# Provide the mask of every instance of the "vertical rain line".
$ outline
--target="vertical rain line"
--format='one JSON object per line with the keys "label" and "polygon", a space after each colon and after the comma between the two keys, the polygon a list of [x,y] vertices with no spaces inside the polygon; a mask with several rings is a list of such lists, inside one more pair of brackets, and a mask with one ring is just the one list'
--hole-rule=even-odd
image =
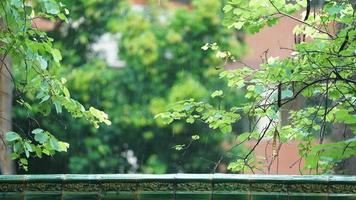
{"label": "vertical rain line", "polygon": [[214,178],[212,178],[211,181],[212,189],[211,196],[211,200],[214,200],[214,191],[215,193],[214,188],[214,184],[215,186],[214,182]]}
{"label": "vertical rain line", "polygon": [[177,186],[176,179],[177,181],[176,176],[175,174],[173,181],[173,200],[176,200],[176,194]]}

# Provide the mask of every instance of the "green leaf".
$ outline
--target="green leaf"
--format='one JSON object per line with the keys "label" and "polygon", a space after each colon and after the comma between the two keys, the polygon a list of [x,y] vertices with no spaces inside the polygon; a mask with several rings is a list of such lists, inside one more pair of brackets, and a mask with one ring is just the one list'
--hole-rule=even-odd
{"label": "green leaf", "polygon": [[27,159],[23,158],[21,158],[20,161],[21,164],[24,165],[28,165],[28,163]]}
{"label": "green leaf", "polygon": [[233,27],[237,29],[238,30],[240,30],[243,26],[245,23],[246,22],[235,22],[234,24],[233,22]]}
{"label": "green leaf", "polygon": [[195,120],[193,117],[188,117],[186,120],[187,123],[193,124]]}
{"label": "green leaf", "polygon": [[50,145],[54,150],[58,151],[59,149],[59,143],[57,139],[53,137],[51,137],[49,143],[50,141]]}
{"label": "green leaf", "polygon": [[220,126],[219,128],[222,133],[230,133],[232,130],[232,126],[230,125],[222,125],[224,126]]}
{"label": "green leaf", "polygon": [[25,149],[26,149],[30,152],[34,151],[33,150],[31,144],[28,142],[24,142],[24,145]]}
{"label": "green leaf", "polygon": [[48,65],[46,60],[41,56],[39,56],[38,59],[39,65],[42,70],[48,69],[47,68]]}
{"label": "green leaf", "polygon": [[342,109],[338,110],[335,114],[335,117],[337,121],[342,122],[348,124],[352,124],[356,123],[356,115],[350,114],[348,110],[344,109]]}
{"label": "green leaf", "polygon": [[13,145],[13,151],[16,153],[21,151],[23,147],[22,143],[20,142],[22,141],[17,141],[19,142],[15,142]]}
{"label": "green leaf", "polygon": [[293,92],[292,91],[287,89],[288,90],[283,90],[281,94],[282,98],[282,99],[287,98],[289,98],[293,96]]}
{"label": "green leaf", "polygon": [[7,132],[5,136],[6,141],[10,142],[15,141],[21,139],[21,138],[17,133],[13,132]]}
{"label": "green leaf", "polygon": [[192,138],[192,140],[199,140],[200,138],[200,136],[198,135],[193,135]]}
{"label": "green leaf", "polygon": [[211,94],[212,99],[213,98],[218,97],[221,97],[223,95],[223,91],[221,90],[217,90],[215,91]]}
{"label": "green leaf", "polygon": [[57,101],[54,102],[54,103],[57,114],[63,113],[62,112],[62,105]]}
{"label": "green leaf", "polygon": [[331,13],[331,15],[340,13],[343,8],[342,5],[334,4],[336,5],[331,6],[326,8],[326,10],[330,15]]}
{"label": "green leaf", "polygon": [[54,57],[55,62],[58,62],[63,59],[62,58],[60,51],[57,49],[52,49],[51,54],[52,52],[53,59]]}
{"label": "green leaf", "polygon": [[50,99],[50,95],[46,95],[43,97],[42,98],[40,102],[40,104]]}
{"label": "green leaf", "polygon": [[173,148],[178,151],[180,151],[184,149],[185,148],[185,144],[180,144],[182,145],[175,145]]}
{"label": "green leaf", "polygon": [[241,134],[237,137],[238,141],[243,142],[241,141],[246,141],[251,135],[251,133],[250,132],[246,132]]}
{"label": "green leaf", "polygon": [[223,10],[225,13],[231,11],[233,9],[232,5],[228,4],[224,6]]}
{"label": "green leaf", "polygon": [[30,156],[30,152],[32,152],[33,151],[31,146],[29,142],[25,141],[27,142],[24,142],[24,148],[26,157],[29,158]]}
{"label": "green leaf", "polygon": [[22,7],[23,3],[22,0],[11,0],[11,5],[12,5],[18,8]]}
{"label": "green leaf", "polygon": [[39,128],[35,129],[30,133],[34,134],[38,134],[44,132],[44,130]]}
{"label": "green leaf", "polygon": [[40,143],[40,144],[44,144],[49,138],[48,134],[45,132],[40,132],[36,134],[34,138],[35,140],[36,141]]}
{"label": "green leaf", "polygon": [[237,160],[233,162],[231,162],[228,166],[228,170],[230,170],[234,172],[244,171],[244,169],[246,166],[245,162],[243,160],[239,159],[240,160]]}
{"label": "green leaf", "polygon": [[42,149],[39,147],[35,146],[35,148],[33,148],[35,152],[37,157],[42,158]]}
{"label": "green leaf", "polygon": [[66,97],[70,98],[70,94],[68,89],[65,87],[63,87],[63,92],[65,96]]}
{"label": "green leaf", "polygon": [[65,15],[66,14],[60,13],[59,12],[58,16],[60,19],[67,22],[68,19],[67,18]]}
{"label": "green leaf", "polygon": [[265,88],[263,85],[255,85],[255,92],[258,94],[262,94],[264,92]]}
{"label": "green leaf", "polygon": [[59,141],[58,143],[58,147],[57,151],[60,152],[67,152],[68,147],[69,149],[69,144],[65,142]]}
{"label": "green leaf", "polygon": [[14,152],[12,153],[11,154],[11,159],[15,160],[15,159],[19,158],[19,154],[18,154]]}
{"label": "green leaf", "polygon": [[57,3],[54,1],[48,0],[44,2],[45,8],[47,13],[55,15],[60,13],[59,7]]}

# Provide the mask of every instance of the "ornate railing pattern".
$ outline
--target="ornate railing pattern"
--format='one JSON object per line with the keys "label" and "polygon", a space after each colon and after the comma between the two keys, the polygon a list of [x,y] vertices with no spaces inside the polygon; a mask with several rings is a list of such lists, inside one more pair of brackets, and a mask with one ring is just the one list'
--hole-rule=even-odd
{"label": "ornate railing pattern", "polygon": [[278,199],[299,200],[305,199],[326,200],[356,200],[356,176],[287,176],[253,175],[211,174],[178,174],[156,175],[130,174],[125,175],[121,174],[111,175],[71,175],[8,175],[0,176],[0,200],[18,199],[63,200],[71,199],[80,200],[100,199],[101,200],[111,199],[120,200],[146,200],[150,199],[161,200],[171,200],[175,199],[184,200],[262,200]]}

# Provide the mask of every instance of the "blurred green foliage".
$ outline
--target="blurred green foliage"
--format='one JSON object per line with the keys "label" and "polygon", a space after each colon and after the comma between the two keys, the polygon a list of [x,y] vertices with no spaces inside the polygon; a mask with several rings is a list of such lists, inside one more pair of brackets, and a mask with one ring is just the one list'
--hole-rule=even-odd
{"label": "blurred green foliage", "polygon": [[[192,98],[199,101],[205,100],[221,107],[227,107],[233,103],[245,101],[241,90],[225,89],[231,93],[223,103],[216,99],[210,99],[209,94],[216,89],[225,87],[223,81],[215,78],[224,64],[213,52],[200,50],[205,43],[218,42],[221,48],[228,50],[238,58],[244,51],[244,47],[237,37],[237,33],[221,27],[221,0],[194,0],[190,8],[170,8],[163,0],[160,6],[155,3],[148,5],[141,11],[134,11],[129,4],[115,0],[84,0],[76,1],[64,0],[63,2],[71,11],[69,24],[60,24],[50,35],[55,38],[57,48],[61,49],[63,56],[63,68],[59,71],[67,80],[66,85],[72,92],[72,96],[85,105],[92,105],[107,112],[113,125],[95,129],[85,123],[80,123],[72,119],[66,114],[61,118],[52,114],[44,117],[36,116],[39,124],[47,129],[62,133],[61,137],[71,145],[68,153],[45,159],[30,161],[30,173],[104,173],[133,172],[156,173],[183,172],[211,172],[224,152],[224,145],[231,135],[216,134],[202,123],[186,124],[182,122],[175,122],[168,126],[161,121],[154,119],[155,115],[167,109],[169,105],[177,101]],[[120,51],[119,56],[127,64],[122,68],[111,68],[91,50],[91,46],[103,33],[120,34],[117,43]],[[20,110],[16,110],[15,121],[24,129],[31,127]],[[228,157],[221,160],[225,164],[230,161]],[[243,129],[242,124],[237,124],[235,129]],[[176,145],[182,145],[181,151],[177,151]]]}

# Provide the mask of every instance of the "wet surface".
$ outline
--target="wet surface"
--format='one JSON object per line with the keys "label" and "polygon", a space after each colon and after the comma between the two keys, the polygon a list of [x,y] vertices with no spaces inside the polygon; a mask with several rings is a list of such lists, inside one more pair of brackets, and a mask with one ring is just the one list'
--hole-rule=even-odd
{"label": "wet surface", "polygon": [[251,175],[213,174],[178,174],[156,175],[125,174],[107,175],[76,175],[26,175],[0,176],[0,199],[9,200],[21,199],[32,200],[67,200],[71,199],[82,200],[98,199],[137,200],[155,199],[160,200],[176,199],[183,200],[263,200],[273,199],[300,200],[304,199],[323,200],[356,200],[356,176],[285,176]]}

